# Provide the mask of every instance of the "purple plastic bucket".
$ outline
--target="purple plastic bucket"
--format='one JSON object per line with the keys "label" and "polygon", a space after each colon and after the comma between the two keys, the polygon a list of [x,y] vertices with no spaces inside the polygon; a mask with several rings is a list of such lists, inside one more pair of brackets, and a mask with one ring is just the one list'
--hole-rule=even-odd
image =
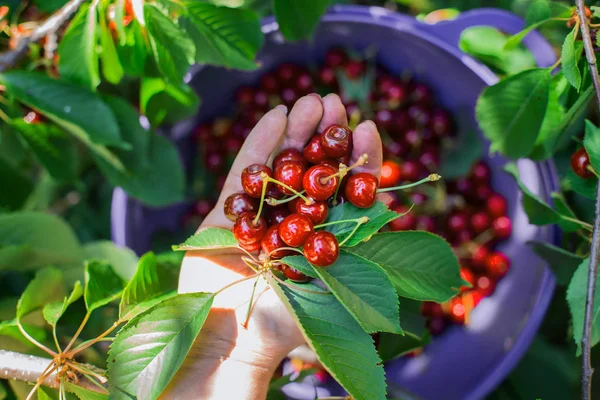
{"label": "purple plastic bucket", "polygon": [[[515,33],[523,29],[523,20],[507,12],[491,9],[474,10],[460,15],[457,19],[432,25],[378,7],[334,6],[323,18],[311,43],[286,43],[273,19],[264,20],[263,29],[266,36],[265,45],[259,56],[262,68],[252,72],[240,72],[211,67],[195,67],[189,74],[188,82],[204,100],[200,113],[194,118],[180,123],[169,129],[168,135],[178,143],[184,161],[190,165],[192,144],[188,135],[196,124],[227,113],[230,109],[235,89],[241,85],[256,83],[261,74],[284,62],[308,63],[322,61],[327,48],[337,45],[361,50],[377,45],[379,62],[395,73],[412,71],[417,80],[429,84],[442,106],[460,116],[459,125],[462,130],[476,128],[474,109],[477,97],[486,86],[497,82],[496,76],[487,68],[462,52],[457,47],[460,34],[466,28],[478,25],[492,26],[508,33]],[[386,365],[389,396],[394,397],[407,396],[406,391],[422,399],[468,400],[483,398],[507,375],[527,349],[541,322],[553,292],[554,278],[541,260],[536,257],[526,243],[532,239],[557,243],[559,233],[555,227],[538,227],[530,225],[520,204],[518,188],[512,178],[501,170],[506,159],[495,155],[487,159],[492,171],[492,186],[507,198],[513,226],[513,236],[499,247],[512,258],[512,270],[499,284],[494,295],[483,300],[473,312],[469,326],[452,328],[428,346],[421,356],[393,361]],[[129,247],[140,254],[151,249],[152,235],[158,231],[176,231],[189,202],[162,208],[150,208],[128,197],[120,188],[114,190],[112,205],[112,237],[117,244]],[[520,160],[518,164],[522,179],[533,192],[551,203],[550,193],[558,188],[557,178],[552,164]],[[532,52],[539,66],[548,67],[556,61],[551,46],[536,32],[532,32],[523,42]],[[287,396],[298,399],[314,399],[315,390],[311,384],[293,384],[286,387]],[[339,394],[340,388],[332,384],[319,389],[319,396]],[[485,147],[490,144],[482,137]]]}

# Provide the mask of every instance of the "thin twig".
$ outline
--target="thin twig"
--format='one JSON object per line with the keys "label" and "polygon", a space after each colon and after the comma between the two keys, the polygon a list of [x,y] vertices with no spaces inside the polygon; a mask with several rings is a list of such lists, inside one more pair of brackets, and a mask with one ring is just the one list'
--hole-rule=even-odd
{"label": "thin twig", "polygon": [[30,44],[37,42],[46,36],[57,32],[60,27],[71,18],[71,17],[79,8],[85,0],[71,0],[59,10],[40,25],[28,36],[22,38],[17,43],[16,48],[0,55],[0,73],[14,66],[27,52]]}
{"label": "thin twig", "polygon": [[[597,268],[600,252],[600,183],[597,188],[595,211],[595,217],[593,233],[589,268],[588,269],[588,282],[583,331],[581,342],[582,352],[582,370],[581,391],[583,400],[591,400],[591,389],[593,369],[591,363],[591,336],[593,316],[594,298],[597,274]],[[576,0],[577,11],[580,22],[580,26],[586,57],[590,70],[592,81],[595,91],[599,108],[600,106],[600,82],[594,49],[593,42],[590,36],[589,27],[589,22],[585,14],[585,9],[584,0]]]}

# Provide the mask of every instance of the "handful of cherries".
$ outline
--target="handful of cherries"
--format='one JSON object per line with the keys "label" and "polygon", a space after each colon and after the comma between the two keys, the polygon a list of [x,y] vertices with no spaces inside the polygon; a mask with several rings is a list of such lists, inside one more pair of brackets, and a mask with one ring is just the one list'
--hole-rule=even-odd
{"label": "handful of cherries", "polygon": [[[332,125],[319,134],[315,134],[301,152],[295,148],[284,149],[274,159],[272,166],[253,164],[245,168],[241,175],[241,181],[244,192],[232,194],[225,201],[224,212],[228,219],[235,222],[233,232],[240,246],[248,252],[262,251],[262,258],[267,261],[278,260],[295,252],[303,254],[310,263],[317,267],[328,267],[338,259],[340,244],[335,235],[327,231],[318,229],[334,223],[326,224],[329,208],[344,202],[348,202],[359,208],[368,208],[374,205],[380,182],[374,175],[364,172],[348,175],[351,170],[367,163],[367,154],[362,154],[354,164],[349,165],[353,146],[351,129],[340,125]],[[278,268],[290,279],[296,281],[307,281],[308,277],[290,266],[280,264]],[[439,175],[432,175],[423,181],[438,180]],[[356,219],[357,224],[366,223],[367,217]]]}

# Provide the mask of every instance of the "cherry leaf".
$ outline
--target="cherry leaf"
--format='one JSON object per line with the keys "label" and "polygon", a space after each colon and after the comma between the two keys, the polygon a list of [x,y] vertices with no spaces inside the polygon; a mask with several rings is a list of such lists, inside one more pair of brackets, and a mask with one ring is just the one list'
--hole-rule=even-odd
{"label": "cherry leaf", "polygon": [[98,261],[89,261],[85,267],[85,276],[84,299],[88,313],[115,300],[121,295],[124,286],[122,278],[117,274],[109,263]]}
{"label": "cherry leaf", "polygon": [[210,227],[201,230],[189,238],[183,243],[179,245],[173,246],[173,250],[179,251],[200,250],[206,250],[226,248],[237,248],[238,244],[234,234],[229,230],[221,228]]}

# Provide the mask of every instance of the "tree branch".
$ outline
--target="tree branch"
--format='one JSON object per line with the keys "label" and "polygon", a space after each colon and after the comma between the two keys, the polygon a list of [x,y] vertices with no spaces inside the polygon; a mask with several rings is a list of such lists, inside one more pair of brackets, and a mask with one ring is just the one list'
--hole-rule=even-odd
{"label": "tree branch", "polygon": [[[600,253],[600,182],[597,188],[595,211],[595,217],[591,248],[590,262],[588,270],[588,281],[583,330],[581,343],[582,349],[582,372],[581,391],[583,400],[591,400],[591,393],[592,375],[594,371],[591,364],[591,336],[593,317],[594,301],[597,273],[597,269]],[[577,11],[580,22],[580,26],[586,57],[590,70],[591,76],[597,99],[598,105],[600,108],[600,81],[593,44],[589,31],[588,20],[585,14],[584,0],[576,0]]]}
{"label": "tree branch", "polygon": [[[36,382],[52,361],[52,359],[40,357],[3,350],[0,350],[0,379],[12,379],[29,382]],[[95,392],[100,392],[100,389],[86,378],[84,378],[73,384]],[[52,388],[58,388],[59,385],[56,379],[56,373],[53,373],[44,380],[43,385]]]}
{"label": "tree branch", "polygon": [[71,0],[59,10],[40,25],[28,36],[23,37],[18,42],[14,50],[13,50],[0,54],[0,73],[14,66],[27,52],[30,44],[38,41],[49,34],[56,33],[63,24],[70,19],[73,14],[78,10],[85,0]]}

